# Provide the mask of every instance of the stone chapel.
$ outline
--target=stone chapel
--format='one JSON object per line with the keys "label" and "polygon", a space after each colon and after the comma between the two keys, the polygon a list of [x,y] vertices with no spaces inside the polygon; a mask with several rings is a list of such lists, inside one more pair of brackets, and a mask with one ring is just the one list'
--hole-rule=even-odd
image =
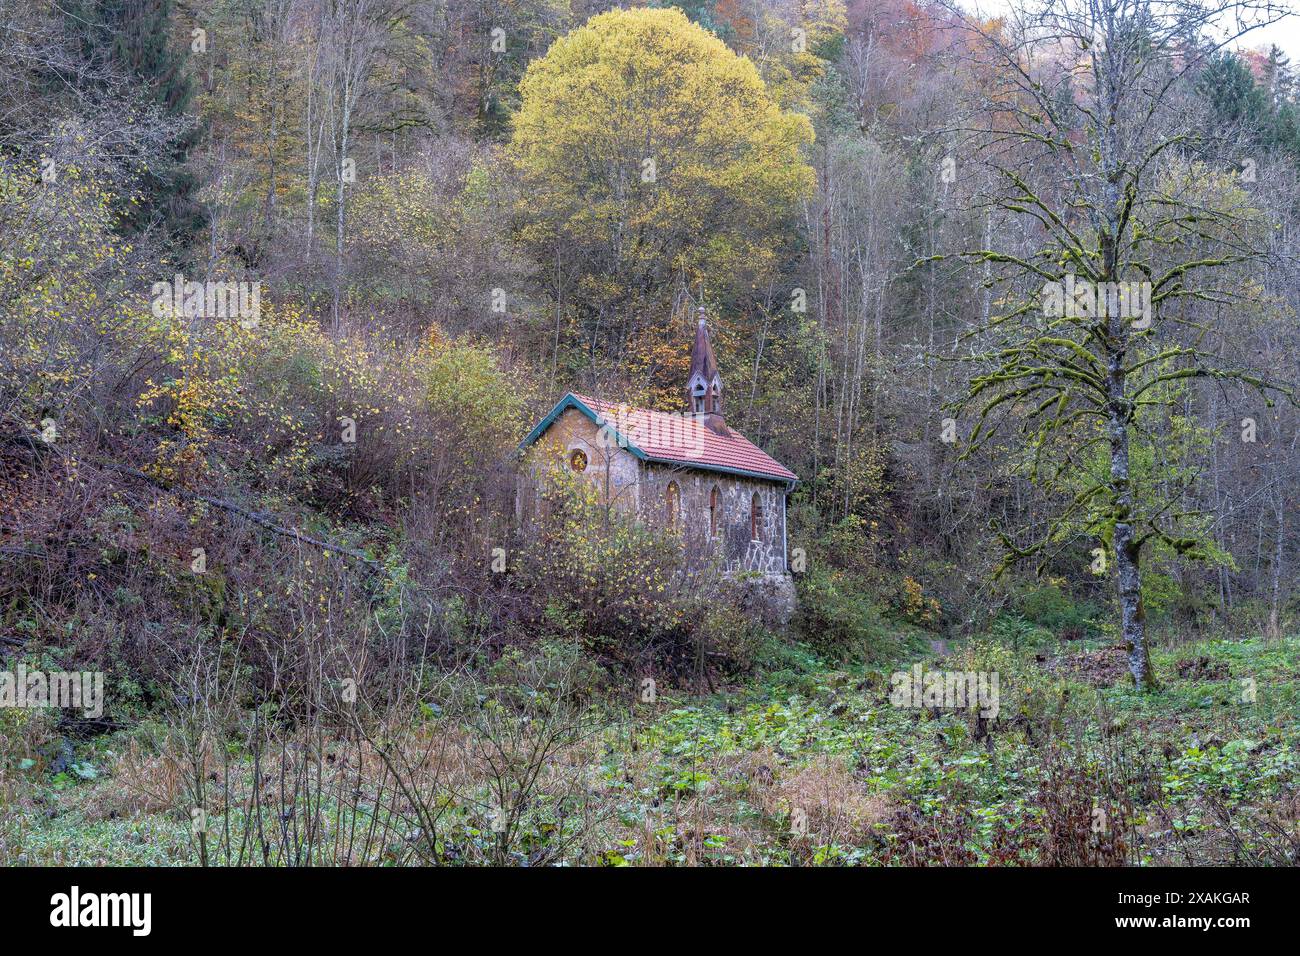
{"label": "stone chapel", "polygon": [[[722,384],[704,310],[700,309],[694,339],[684,412],[664,412],[640,408],[568,392],[532,430],[519,446],[525,450],[539,443],[548,444],[555,460],[595,484],[603,500],[681,535],[688,557],[716,560],[723,573],[765,583],[784,605],[794,602],[788,562],[787,501],[798,477],[725,423]],[[535,484],[526,472],[521,478],[516,508],[522,521],[536,504]]]}

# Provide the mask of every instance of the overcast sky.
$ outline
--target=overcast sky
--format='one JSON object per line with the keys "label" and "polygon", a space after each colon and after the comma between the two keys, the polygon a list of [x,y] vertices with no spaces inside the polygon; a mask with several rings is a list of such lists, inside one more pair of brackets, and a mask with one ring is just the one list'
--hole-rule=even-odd
{"label": "overcast sky", "polygon": [[[1243,45],[1249,47],[1266,47],[1274,43],[1289,56],[1293,66],[1300,68],[1300,17],[1293,11],[1300,11],[1300,0],[1278,0],[1282,5],[1292,10],[1292,15],[1285,17],[1274,25],[1250,32],[1243,39]],[[1018,4],[1015,0],[965,0],[967,6],[973,10],[978,10],[987,15],[994,15]]]}

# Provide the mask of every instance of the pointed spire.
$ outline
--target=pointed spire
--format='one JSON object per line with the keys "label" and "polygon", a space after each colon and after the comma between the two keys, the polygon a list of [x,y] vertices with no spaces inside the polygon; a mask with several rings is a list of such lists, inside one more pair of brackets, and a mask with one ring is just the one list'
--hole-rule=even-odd
{"label": "pointed spire", "polygon": [[691,411],[702,416],[707,427],[724,435],[726,430],[722,414],[722,385],[717,362],[709,339],[706,310],[702,305],[698,311],[697,325],[691,357],[691,363],[687,387],[688,401]]}
{"label": "pointed spire", "polygon": [[698,311],[698,318],[694,344],[692,350],[690,376],[693,385],[696,376],[706,383],[711,382],[718,374],[718,368],[715,356],[709,339],[706,312],[701,306]]}

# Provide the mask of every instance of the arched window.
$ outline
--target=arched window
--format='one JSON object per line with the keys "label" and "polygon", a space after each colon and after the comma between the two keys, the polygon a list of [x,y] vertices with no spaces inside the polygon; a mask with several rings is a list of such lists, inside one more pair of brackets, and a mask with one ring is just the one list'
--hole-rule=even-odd
{"label": "arched window", "polygon": [[756,492],[752,495],[751,504],[751,539],[755,541],[761,541],[761,536],[762,508],[760,495]]}
{"label": "arched window", "polygon": [[670,482],[666,490],[666,511],[667,525],[670,530],[678,530],[681,506],[680,488],[676,482]]}
{"label": "arched window", "polygon": [[716,485],[711,488],[709,501],[710,517],[710,537],[717,537],[721,515],[721,501],[719,488]]}

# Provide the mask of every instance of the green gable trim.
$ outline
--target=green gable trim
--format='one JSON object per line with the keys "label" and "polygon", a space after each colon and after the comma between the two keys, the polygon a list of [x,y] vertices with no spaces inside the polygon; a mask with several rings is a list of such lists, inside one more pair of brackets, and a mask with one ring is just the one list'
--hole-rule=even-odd
{"label": "green gable trim", "polygon": [[573,393],[567,393],[554,407],[530,432],[518,446],[521,451],[531,446],[538,440],[563,412],[571,408],[576,408],[599,427],[609,427],[620,446],[642,461],[673,467],[732,474],[785,485],[788,494],[797,483],[791,480],[742,469],[704,463],[696,463],[648,456],[645,452],[633,444]]}
{"label": "green gable trim", "polygon": [[649,460],[644,452],[631,443],[626,436],[622,435],[592,409],[572,393],[568,393],[557,404],[546,417],[538,423],[519,445],[520,450],[524,450],[536,442],[563,412],[571,408],[576,408],[599,427],[609,427],[619,445],[641,460]]}

